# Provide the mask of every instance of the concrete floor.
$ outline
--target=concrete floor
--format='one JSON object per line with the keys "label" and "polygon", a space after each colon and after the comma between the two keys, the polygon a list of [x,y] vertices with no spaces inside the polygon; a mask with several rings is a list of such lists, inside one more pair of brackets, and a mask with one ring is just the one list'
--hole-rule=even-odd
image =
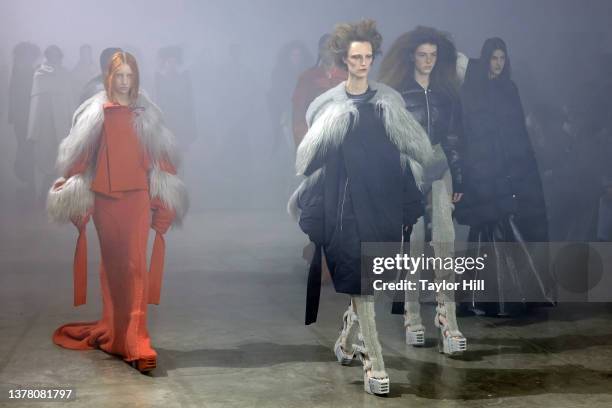
{"label": "concrete floor", "polygon": [[[401,317],[388,314],[388,305],[380,304],[377,318],[386,364],[391,378],[391,394],[385,399],[363,393],[361,366],[342,367],[336,362],[331,349],[338,334],[341,316],[348,299],[325,286],[317,325],[303,326],[306,266],[300,255],[306,240],[281,211],[214,211],[191,215],[185,227],[169,233],[167,262],[161,306],[150,306],[149,329],[159,356],[158,368],[149,376],[142,375],[118,359],[99,351],[76,352],[54,346],[49,336],[63,322],[96,320],[100,310],[95,232],[90,225],[90,281],[88,305],[72,308],[71,262],[75,233],[72,227],[48,225],[41,215],[1,220],[0,244],[0,384],[3,389],[16,385],[72,386],[77,390],[77,400],[66,404],[71,407],[371,407],[612,407],[612,309],[606,305],[562,305],[554,309],[542,309],[528,319],[510,320],[461,317],[460,326],[468,338],[469,352],[455,360],[438,355],[433,324],[428,327],[428,346],[419,350],[404,345]],[[9,402],[2,395],[0,406],[60,407],[63,403]],[[427,305],[428,322],[432,323],[433,309]]]}

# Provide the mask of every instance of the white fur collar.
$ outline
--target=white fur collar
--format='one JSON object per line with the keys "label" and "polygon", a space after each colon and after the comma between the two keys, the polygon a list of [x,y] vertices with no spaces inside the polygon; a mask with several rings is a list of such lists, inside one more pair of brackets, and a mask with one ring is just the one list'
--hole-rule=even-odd
{"label": "white fur collar", "polygon": [[[57,164],[59,171],[63,174],[79,159],[84,152],[92,148],[97,142],[101,133],[104,116],[103,106],[108,100],[105,91],[101,91],[82,103],[76,111],[72,120],[72,125],[69,135],[62,140],[59,149]],[[164,158],[178,167],[178,157],[173,136],[163,123],[161,110],[141,91],[135,105],[138,111],[135,117],[134,125],[139,138],[143,146],[147,151],[154,163]]]}
{"label": "white fur collar", "polygon": [[[141,92],[136,104],[139,108],[134,123],[138,136],[143,146],[148,152],[152,161],[152,167],[149,173],[149,191],[152,199],[159,198],[166,207],[175,211],[175,224],[180,224],[189,207],[188,195],[184,184],[176,175],[165,172],[159,167],[159,159],[168,160],[178,168],[178,159],[172,134],[163,124],[161,111]],[[100,135],[104,118],[103,104],[107,101],[106,95],[104,90],[88,99],[78,108],[73,117],[70,133],[60,144],[57,164],[63,175],[81,156],[86,151],[96,145]],[[72,176],[65,184],[64,188],[50,191],[47,202],[48,212],[52,219],[61,222],[66,222],[76,216],[83,216],[94,204],[94,193],[90,190],[92,173],[96,162],[95,158],[90,158],[89,167],[84,173]]]}
{"label": "white fur collar", "polygon": [[[347,95],[345,91],[345,81],[316,98],[309,107],[306,116],[309,129],[297,150],[296,163],[296,172],[302,176],[317,155],[324,157],[328,150],[340,146],[348,130],[352,114],[356,123],[358,116],[357,108]],[[377,91],[370,102],[382,111],[384,125],[389,138],[397,147],[400,153],[402,166],[410,165],[418,185],[422,184],[422,170],[432,158],[433,152],[430,141],[422,127],[405,108],[404,102],[400,94],[391,88],[381,83],[369,82],[370,89]]]}

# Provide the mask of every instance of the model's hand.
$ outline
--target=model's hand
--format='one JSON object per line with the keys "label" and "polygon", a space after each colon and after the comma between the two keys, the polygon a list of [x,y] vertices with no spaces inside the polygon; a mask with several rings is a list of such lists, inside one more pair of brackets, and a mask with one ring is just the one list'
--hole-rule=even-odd
{"label": "model's hand", "polygon": [[171,226],[176,214],[173,210],[167,208],[163,204],[159,199],[155,199],[151,201],[151,206],[153,213],[152,219],[152,223],[151,227],[157,232],[161,234],[165,234]]}
{"label": "model's hand", "polygon": [[463,195],[463,193],[453,193],[452,199],[452,203],[456,203],[460,201],[462,199]]}
{"label": "model's hand", "polygon": [[56,192],[61,190],[64,184],[66,183],[67,179],[63,177],[61,177],[55,181],[52,187],[52,191]]}

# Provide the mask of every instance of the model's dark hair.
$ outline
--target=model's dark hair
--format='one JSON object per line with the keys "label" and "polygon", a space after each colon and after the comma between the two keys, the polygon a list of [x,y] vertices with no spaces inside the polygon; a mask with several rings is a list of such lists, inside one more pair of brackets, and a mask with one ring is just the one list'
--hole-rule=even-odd
{"label": "model's dark hair", "polygon": [[44,56],[48,63],[55,65],[60,64],[62,60],[64,55],[60,48],[56,45],[49,45],[44,51]]}
{"label": "model's dark hair", "polygon": [[40,48],[36,45],[32,43],[26,42],[19,42],[13,49],[13,53],[14,65],[33,65],[41,54]]}
{"label": "model's dark hair", "polygon": [[318,50],[324,49],[324,48],[328,47],[329,40],[331,36],[332,35],[328,33],[324,33],[319,39],[318,44]]}
{"label": "model's dark hair", "polygon": [[332,36],[328,33],[324,33],[320,38],[318,43],[317,54],[317,59],[314,67],[318,66],[321,62],[322,57],[322,53],[327,49],[329,48],[329,41],[331,37]]}
{"label": "model's dark hair", "polygon": [[[277,54],[275,66],[276,69],[282,71],[288,70],[289,71],[297,69],[300,72],[310,67],[314,59],[310,51],[302,41],[297,40],[293,40],[284,44],[279,50]],[[293,50],[298,50],[302,57],[302,61],[298,67],[291,66],[290,61],[290,56]]]}
{"label": "model's dark hair", "polygon": [[111,60],[111,59],[115,53],[123,51],[121,50],[123,49],[116,47],[108,47],[103,50],[100,55],[99,60],[100,67],[101,71],[104,77],[104,75]]}
{"label": "model's dark hair", "polygon": [[430,80],[431,87],[446,92],[456,94],[459,83],[456,71],[457,52],[450,35],[431,27],[419,26],[413,30],[405,33],[396,39],[387,53],[381,64],[379,80],[384,83],[398,90],[402,88],[408,79],[414,76],[415,62],[414,54],[419,46],[423,44],[432,44],[437,46],[437,56],[436,63],[431,73]]}
{"label": "model's dark hair", "polygon": [[491,58],[493,54],[496,50],[500,50],[504,52],[505,56],[505,62],[504,67],[498,78],[507,80],[511,78],[511,66],[506,44],[500,37],[496,37],[486,39],[481,49],[480,60],[482,71],[479,75],[484,75],[483,79],[488,78],[489,67]]}
{"label": "model's dark hair", "polygon": [[354,42],[370,42],[374,58],[381,53],[382,35],[376,30],[376,22],[370,19],[366,19],[355,23],[343,23],[337,24],[328,42],[330,50],[334,56],[335,63],[339,67],[347,68],[343,60],[347,56],[350,45]]}

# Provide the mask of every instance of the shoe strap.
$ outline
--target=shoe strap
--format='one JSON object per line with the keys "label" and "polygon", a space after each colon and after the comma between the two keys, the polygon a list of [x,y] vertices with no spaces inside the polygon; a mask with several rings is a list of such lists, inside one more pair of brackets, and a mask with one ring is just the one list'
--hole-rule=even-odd
{"label": "shoe strap", "polygon": [[[436,310],[435,325],[442,330],[443,334],[448,331],[451,337],[464,337],[462,333],[460,332],[456,318],[455,303],[453,302],[447,302],[443,303],[437,303]],[[440,317],[444,318],[447,323],[443,325],[440,321]]]}

